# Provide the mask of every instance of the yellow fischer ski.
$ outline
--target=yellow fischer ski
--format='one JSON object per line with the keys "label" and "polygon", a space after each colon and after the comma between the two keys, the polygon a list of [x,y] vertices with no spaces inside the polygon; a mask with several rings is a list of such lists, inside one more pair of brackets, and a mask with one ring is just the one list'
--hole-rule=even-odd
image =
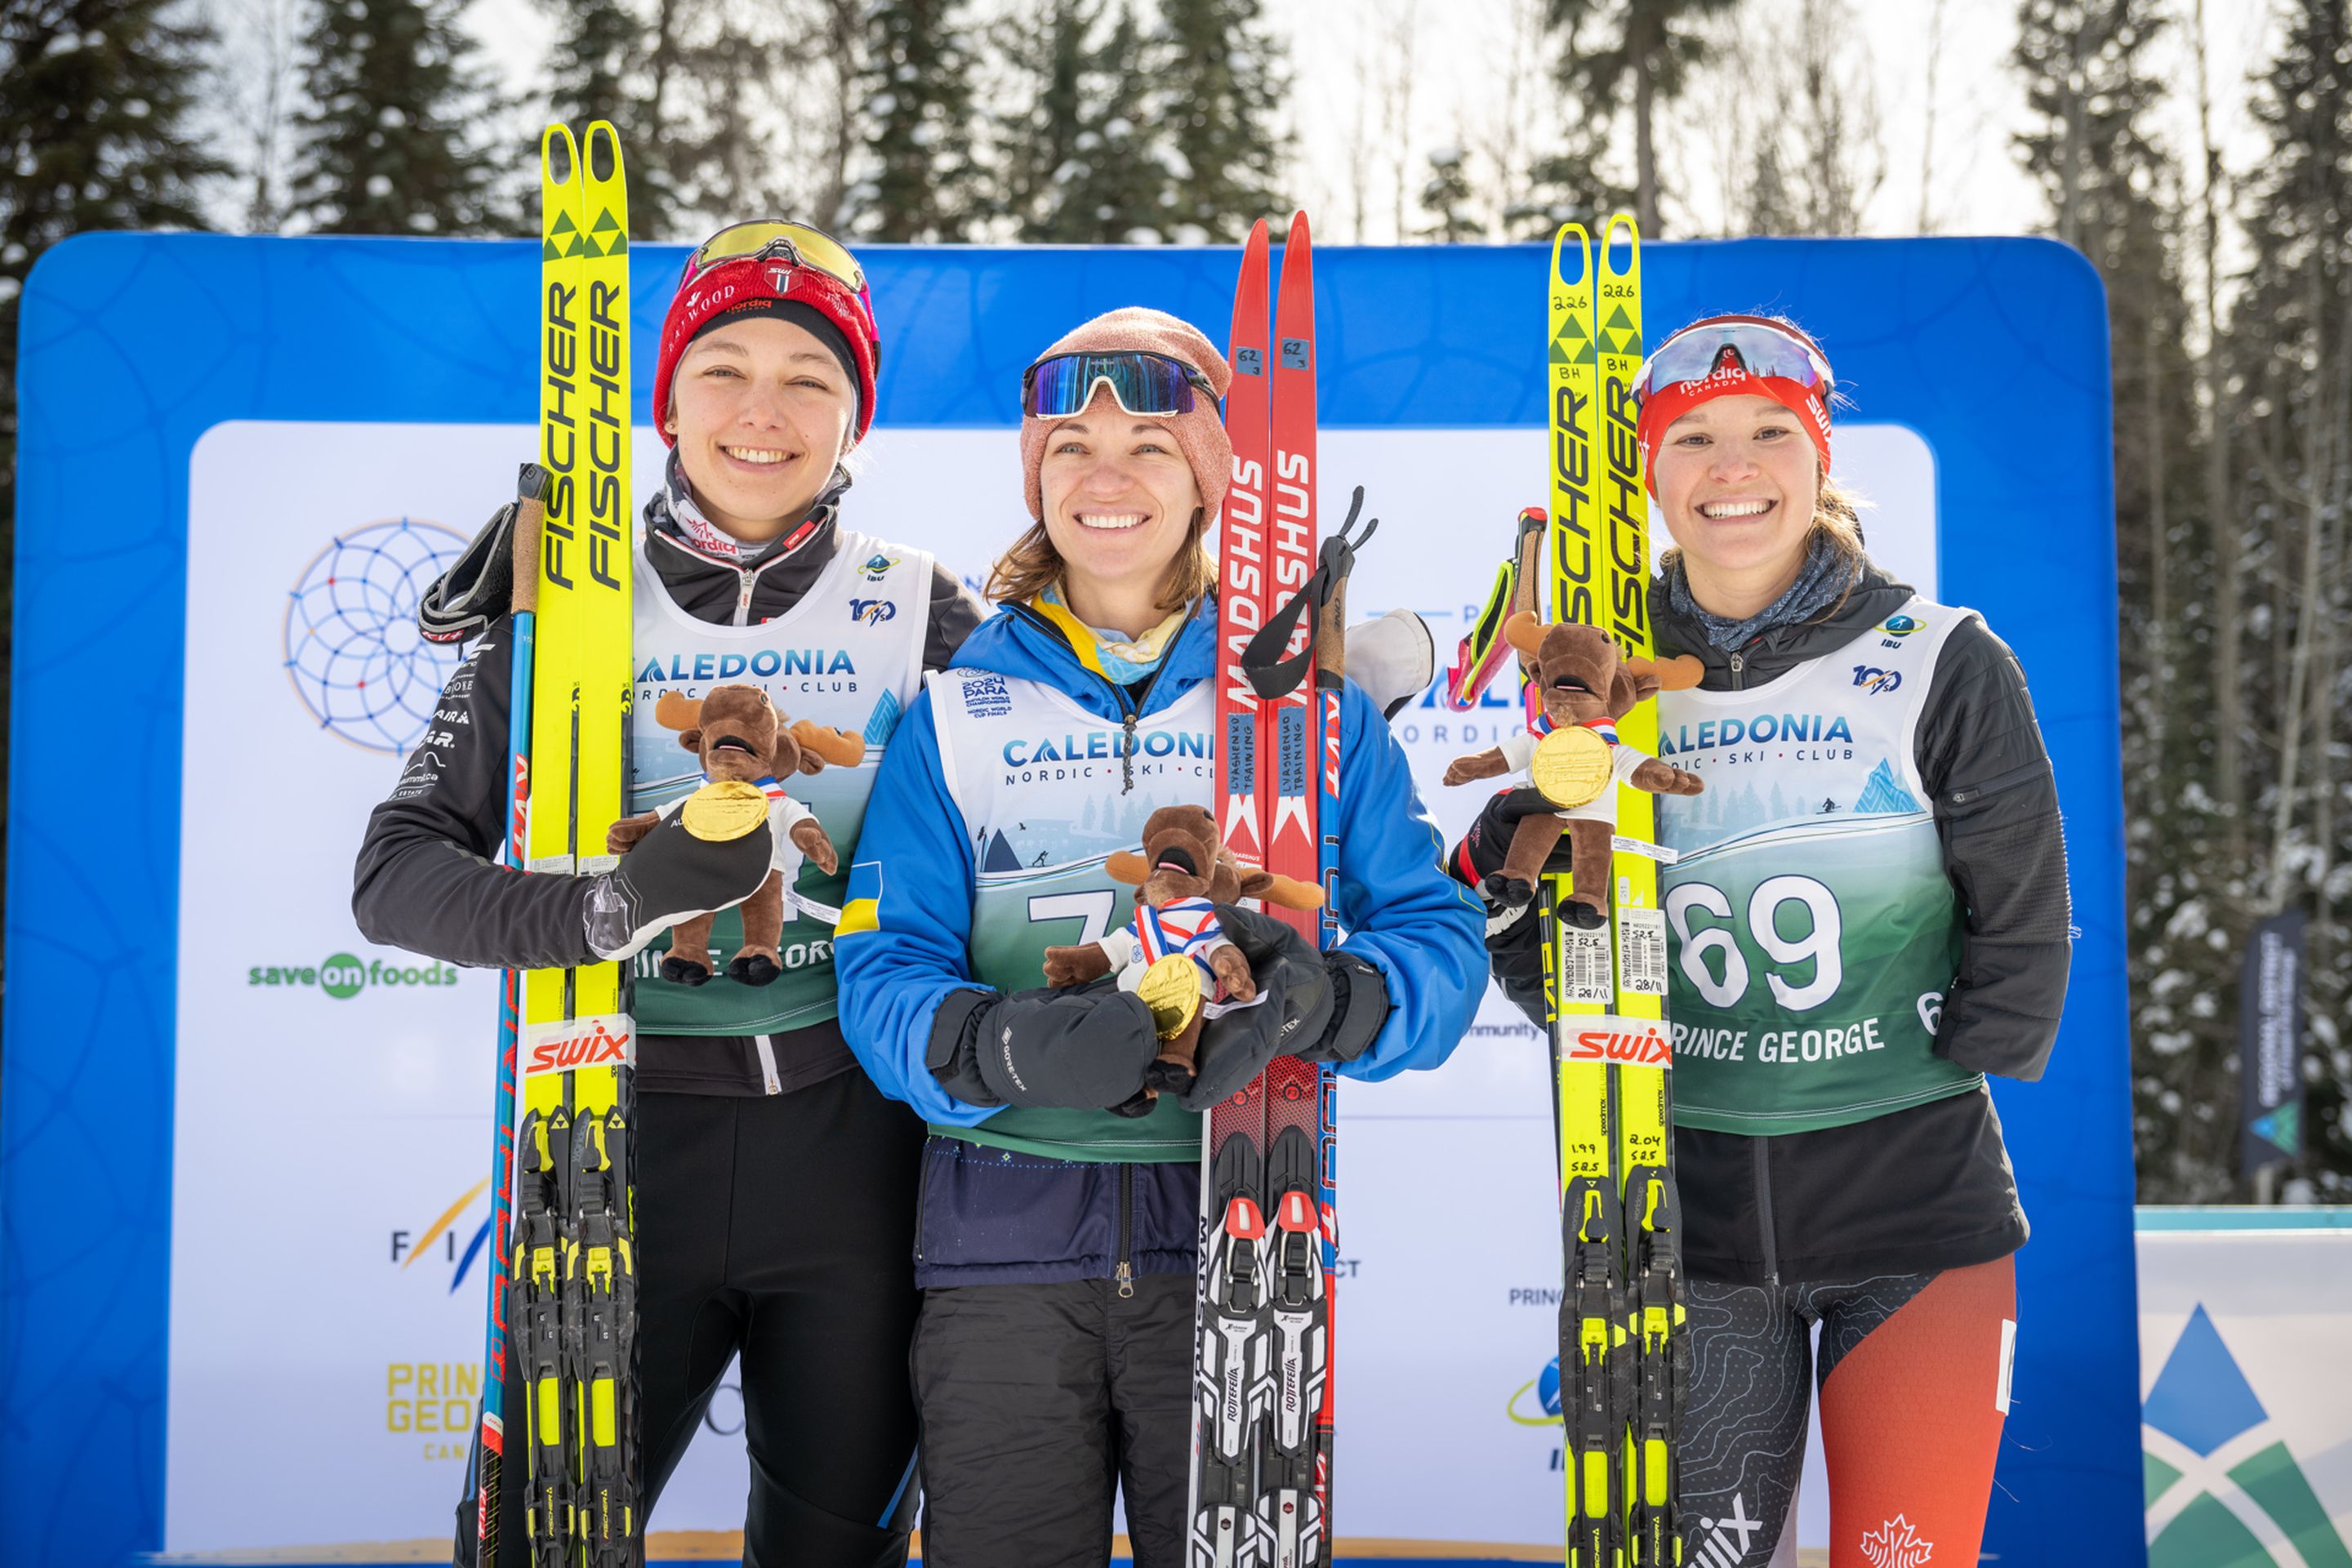
{"label": "yellow fischer ski", "polygon": [[[1620,784],[1610,923],[1614,950],[1614,1012],[1656,1044],[1616,1063],[1616,1111],[1631,1392],[1625,1480],[1626,1561],[1633,1568],[1661,1568],[1681,1563],[1673,1445],[1683,1405],[1688,1352],[1680,1272],[1679,1215],[1671,1170],[1671,1046],[1663,1021],[1667,982],[1666,926],[1659,902],[1654,795]],[[1595,447],[1601,518],[1608,541],[1604,626],[1626,658],[1653,659],[1655,647],[1649,613],[1650,569],[1648,518],[1633,386],[1643,355],[1640,237],[1633,219],[1612,217],[1594,259],[1601,278],[1594,307],[1600,389]],[[1638,702],[1618,725],[1622,742],[1654,756],[1659,748],[1659,723],[1654,701]]]}
{"label": "yellow fischer ski", "polygon": [[[1588,931],[1556,917],[1572,881],[1566,872],[1549,872],[1537,900],[1556,1085],[1565,1274],[1559,1340],[1569,1563],[1580,1568],[1679,1564],[1671,1442],[1681,1409],[1686,1353],[1671,1163],[1669,1046],[1662,1020],[1666,981],[1664,921],[1657,900],[1654,797],[1621,783],[1606,923]],[[1581,225],[1564,225],[1554,239],[1549,286],[1550,541],[1548,569],[1553,618],[1602,627],[1627,658],[1652,658],[1647,514],[1631,387],[1643,355],[1638,231],[1624,216],[1611,218],[1598,248]],[[1654,755],[1659,740],[1655,707],[1643,701],[1617,722],[1620,742]]]}
{"label": "yellow fischer ski", "polygon": [[[627,205],[622,150],[613,126],[598,121],[580,146],[565,126],[549,126],[542,137],[541,461],[550,478],[538,543],[527,865],[531,871],[589,875],[613,868],[604,834],[623,814],[625,721],[630,700],[631,598]],[[533,1568],[628,1563],[637,1546],[640,1473],[634,1407],[635,1248],[628,1150],[634,1037],[616,963],[526,974],[520,1058],[525,1113],[519,1141],[518,1242],[514,1251],[530,1476],[529,1549]]]}

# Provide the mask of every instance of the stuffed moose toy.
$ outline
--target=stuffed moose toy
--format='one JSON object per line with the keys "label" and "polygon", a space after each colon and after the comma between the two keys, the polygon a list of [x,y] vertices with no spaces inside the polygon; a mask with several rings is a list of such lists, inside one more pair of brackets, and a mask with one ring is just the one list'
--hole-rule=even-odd
{"label": "stuffed moose toy", "polygon": [[[838,870],[838,852],[812,811],[786,794],[780,779],[819,773],[825,765],[856,766],[865,759],[863,737],[805,721],[787,725],[764,691],[754,686],[719,686],[699,700],[665,691],[655,705],[657,723],[679,732],[679,745],[699,757],[706,781],[739,780],[758,787],[767,796],[776,847],[775,863],[759,890],[740,905],[743,943],[726,969],[729,978],[751,986],[771,984],[782,972],[779,945],[784,917],[786,878],[796,873],[803,855],[829,875]],[[673,926],[670,949],[660,966],[663,978],[696,987],[709,982],[715,973],[709,943],[715,915],[703,913]],[[683,802],[615,822],[607,834],[607,851],[624,854]]]}
{"label": "stuffed moose toy", "polygon": [[1528,669],[1541,703],[1541,716],[1495,747],[1454,760],[1442,780],[1448,786],[1525,770],[1530,785],[1511,790],[1504,812],[1517,821],[1503,866],[1482,879],[1481,890],[1498,904],[1515,908],[1530,902],[1544,866],[1564,832],[1570,840],[1572,890],[1559,913],[1571,925],[1591,930],[1605,922],[1619,782],[1651,794],[1695,795],[1705,788],[1698,777],[1618,741],[1614,723],[1661,689],[1689,689],[1704,673],[1699,661],[1688,657],[1657,661],[1622,658],[1613,641],[1598,627],[1574,623],[1545,625],[1523,610],[1507,622],[1505,636]]}
{"label": "stuffed moose toy", "polygon": [[1146,1073],[1144,1090],[1118,1110],[1140,1115],[1160,1090],[1180,1094],[1192,1088],[1204,1004],[1251,1002],[1258,991],[1244,953],[1224,934],[1213,907],[1250,898],[1294,910],[1320,908],[1321,889],[1262,869],[1242,868],[1226,847],[1213,815],[1196,805],[1156,809],[1146,821],[1140,855],[1122,850],[1108,857],[1107,869],[1114,879],[1138,887],[1131,925],[1085,945],[1048,947],[1043,965],[1047,984],[1058,987],[1087,983],[1117,971],[1122,989],[1137,991],[1152,1008],[1160,1037],[1160,1051]]}

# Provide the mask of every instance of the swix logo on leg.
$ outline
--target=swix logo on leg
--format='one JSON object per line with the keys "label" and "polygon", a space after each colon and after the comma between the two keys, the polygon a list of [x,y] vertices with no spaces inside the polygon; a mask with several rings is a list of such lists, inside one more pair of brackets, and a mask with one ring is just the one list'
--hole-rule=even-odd
{"label": "swix logo on leg", "polygon": [[1901,1513],[1874,1531],[1864,1534],[1860,1543],[1861,1552],[1875,1568],[1926,1568],[1931,1560],[1933,1543],[1919,1540],[1915,1529]]}
{"label": "swix logo on leg", "polygon": [[1600,1015],[1587,1022],[1580,1020],[1568,1045],[1567,1059],[1672,1068],[1672,1049],[1659,1021],[1624,1018],[1612,1015]]}
{"label": "swix logo on leg", "polygon": [[627,1015],[614,1014],[531,1026],[526,1030],[522,1070],[524,1077],[597,1066],[635,1067],[633,1019]]}
{"label": "swix logo on leg", "polygon": [[1744,1497],[1735,1492],[1729,1514],[1720,1519],[1700,1519],[1700,1529],[1707,1533],[1698,1543],[1693,1561],[1702,1568],[1738,1568],[1746,1562],[1750,1538],[1761,1529],[1760,1521],[1751,1520],[1745,1514]]}

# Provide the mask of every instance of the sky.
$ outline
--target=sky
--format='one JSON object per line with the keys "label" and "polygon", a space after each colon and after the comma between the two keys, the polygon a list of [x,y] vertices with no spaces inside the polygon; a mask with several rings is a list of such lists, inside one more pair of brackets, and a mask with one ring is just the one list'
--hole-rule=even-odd
{"label": "sky", "polygon": [[[1527,58],[1519,29],[1538,0],[1267,0],[1268,20],[1288,38],[1300,73],[1296,91],[1301,197],[1312,211],[1331,213],[1335,239],[1395,242],[1394,174],[1401,149],[1417,194],[1432,148],[1490,144],[1498,134],[1514,60]],[[1922,155],[1931,102],[1935,119],[1930,230],[1946,234],[2019,233],[2032,229],[2042,211],[2042,195],[2020,166],[2011,137],[2027,124],[2021,80],[2008,59],[2017,38],[2015,0],[1848,0],[1842,7],[1856,25],[1841,62],[1875,99],[1885,149],[1885,179],[1864,212],[1865,232],[1885,235],[1921,233]],[[2209,87],[2228,167],[2243,170],[2260,150],[2244,107],[2246,75],[2259,65],[2274,26],[2273,0],[2205,0]],[[1739,69],[1732,67],[1706,95],[1685,100],[1661,129],[1667,182],[1694,204],[1713,205],[1713,171],[1701,145],[1719,93],[1738,91]],[[2151,61],[2177,89],[2159,121],[2159,132],[2193,172],[2198,135],[2189,0],[2176,0],[2183,22],[2151,45]],[[1380,193],[1356,227],[1350,148],[1370,147]],[[1409,50],[1412,65],[1406,112],[1398,115],[1397,61]],[[1942,41],[1931,99],[1927,73],[1930,36]],[[1786,17],[1801,0],[1780,0],[1750,10]],[[1752,47],[1777,42],[1769,24],[1748,28]],[[1552,104],[1509,110],[1532,121]]]}
{"label": "sky", "polygon": [[[1288,42],[1294,79],[1287,109],[1294,156],[1289,187],[1333,242],[1391,243],[1411,233],[1428,220],[1417,203],[1434,148],[1467,148],[1474,171],[1493,166],[1495,150],[1517,133],[1542,141],[1568,108],[1544,80],[1528,37],[1542,0],[1265,0],[1267,24]],[[1851,21],[1836,64],[1860,107],[1874,105],[1884,174],[1864,210],[1864,232],[1888,236],[1922,232],[1922,188],[1927,231],[1948,234],[2025,233],[2041,220],[2042,198],[2019,164],[2011,137],[2026,124],[2021,85],[2008,58],[2016,38],[2015,0],[1777,0],[1748,7],[1739,39],[1749,51],[1786,46],[1787,17],[1817,4]],[[1729,61],[1665,118],[1660,131],[1669,216],[1685,232],[1721,226],[1723,182],[1706,142],[1721,119],[1746,107],[1723,99],[1754,89],[1744,63]],[[2247,75],[2260,65],[2276,26],[2275,0],[2205,0],[2209,83],[2228,168],[2244,171],[2260,153],[2245,108]],[[536,81],[554,28],[547,8],[532,0],[471,0],[465,21],[512,91]],[[2181,20],[2152,47],[2153,62],[2176,89],[2158,124],[2194,182],[2198,135],[2189,0],[2173,0]],[[249,52],[263,17],[293,15],[296,0],[205,0],[233,52]],[[1921,167],[1932,107],[1933,180]],[[1932,93],[1928,83],[1929,38],[1941,39]],[[1020,0],[976,0],[976,10],[1000,10]]]}

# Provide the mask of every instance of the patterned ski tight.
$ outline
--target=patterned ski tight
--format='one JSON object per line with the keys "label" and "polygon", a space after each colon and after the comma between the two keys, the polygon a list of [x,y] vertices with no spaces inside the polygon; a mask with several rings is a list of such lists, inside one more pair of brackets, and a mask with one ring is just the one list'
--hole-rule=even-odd
{"label": "patterned ski tight", "polygon": [[[1942,1568],[1977,1563],[2008,1395],[2015,1294],[2013,1259],[1927,1274],[1757,1287],[1687,1281],[1694,1358],[1680,1449],[1685,1568],[1776,1568],[1796,1563],[1793,1517],[1815,1375],[1831,1492],[1831,1568]],[[1822,1330],[1817,1370],[1810,1339],[1813,1324]]]}

